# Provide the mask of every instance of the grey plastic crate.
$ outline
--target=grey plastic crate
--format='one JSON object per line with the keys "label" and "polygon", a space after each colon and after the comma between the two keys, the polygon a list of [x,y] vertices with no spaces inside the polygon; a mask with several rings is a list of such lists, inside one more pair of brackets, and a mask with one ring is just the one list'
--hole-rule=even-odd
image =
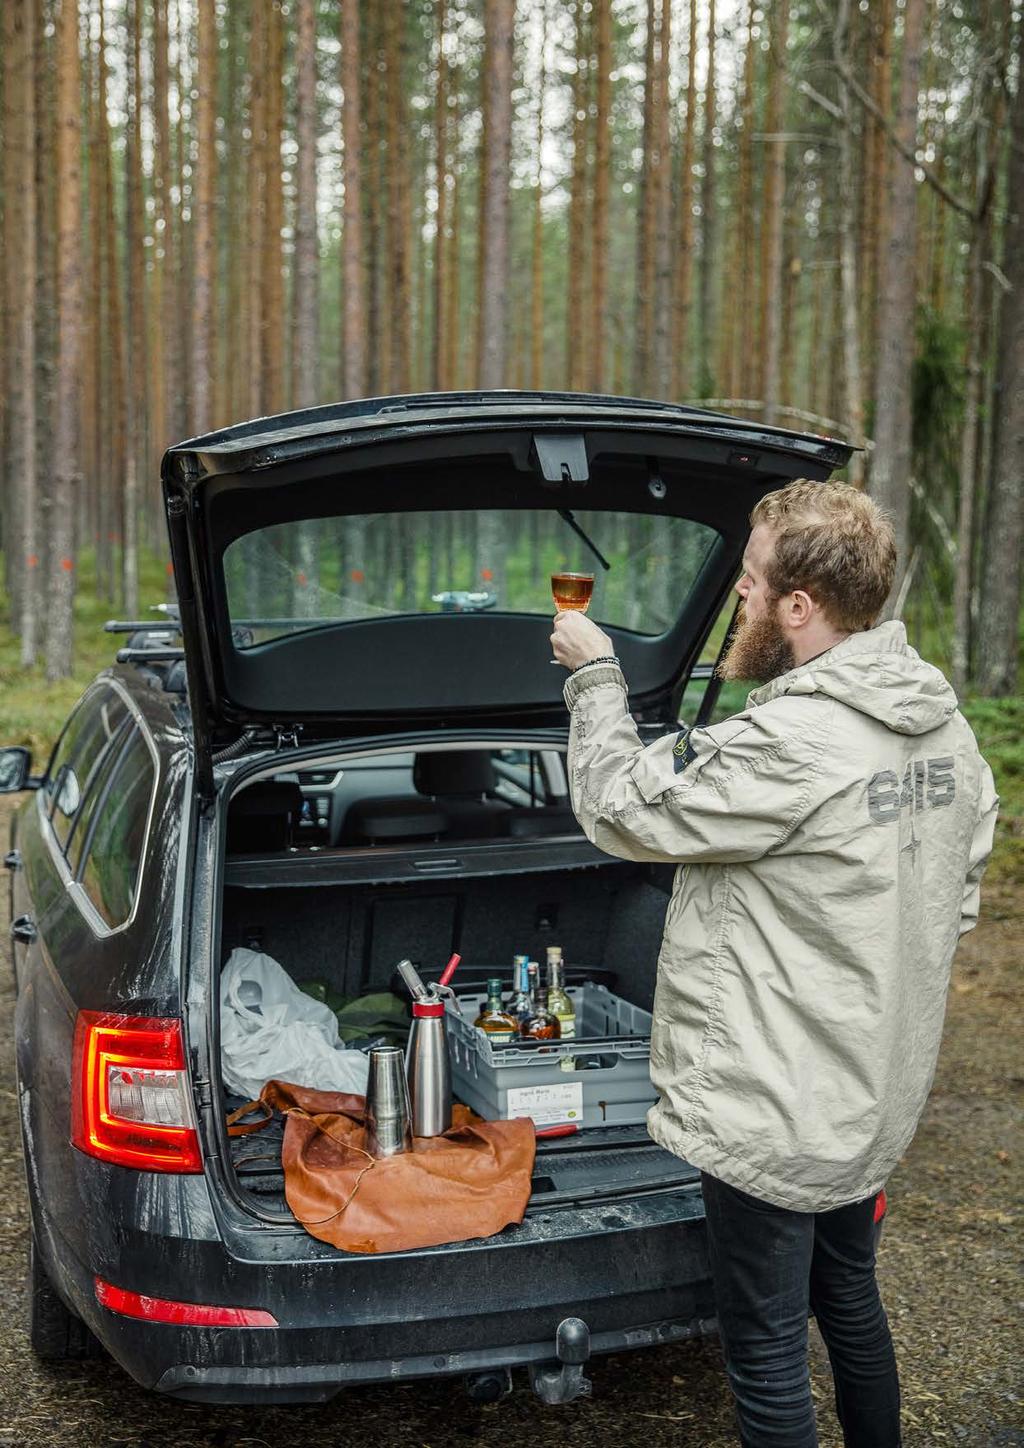
{"label": "grey plastic crate", "polygon": [[576,1037],[569,1041],[494,1043],[472,1024],[486,999],[485,993],[460,995],[461,1015],[448,1002],[447,1019],[454,1096],[486,1119],[506,1119],[512,1116],[531,1115],[539,1126],[572,1121],[582,1127],[641,1123],[657,1096],[649,1077],[651,1014],[611,993],[606,987],[590,982],[567,988],[576,1010]]}

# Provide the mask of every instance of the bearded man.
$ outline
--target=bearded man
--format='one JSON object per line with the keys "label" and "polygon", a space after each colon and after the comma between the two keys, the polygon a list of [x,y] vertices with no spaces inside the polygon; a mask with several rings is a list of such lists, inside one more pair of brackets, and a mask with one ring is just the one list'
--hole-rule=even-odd
{"label": "bearded man", "polygon": [[700,1168],[718,1323],[745,1448],[813,1448],[817,1440],[807,1361],[807,1313],[813,1310],[829,1353],[846,1448],[892,1448],[900,1443],[898,1376],[891,1338],[875,1279],[875,1200],[916,1130],[935,1071],[951,964],[958,937],[977,922],[980,877],[991,849],[997,804],[991,774],[943,676],[910,648],[901,622],[875,624],[892,586],[896,561],[892,529],[873,501],[850,486],[802,481],[766,496],[753,511],[741,580],[742,618],[721,670],[726,678],[760,680],[742,712],[712,727],[685,730],[644,747],[628,712],[626,687],[610,638],[580,612],[557,613],[551,638],[556,660],[572,670],[564,689],[571,720],[568,762],[573,809],[591,841],[615,857],[678,863],[659,959],[650,1070],[660,1098],[647,1119],[653,1139]]}

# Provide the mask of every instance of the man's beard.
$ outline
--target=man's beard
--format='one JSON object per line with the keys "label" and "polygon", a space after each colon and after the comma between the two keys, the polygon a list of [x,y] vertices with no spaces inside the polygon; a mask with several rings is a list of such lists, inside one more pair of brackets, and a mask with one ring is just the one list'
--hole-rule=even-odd
{"label": "man's beard", "polygon": [[790,643],[784,634],[778,620],[773,600],[760,618],[749,618],[742,606],[732,642],[725,656],[718,665],[718,676],[724,680],[748,680],[765,684],[795,667],[796,660]]}

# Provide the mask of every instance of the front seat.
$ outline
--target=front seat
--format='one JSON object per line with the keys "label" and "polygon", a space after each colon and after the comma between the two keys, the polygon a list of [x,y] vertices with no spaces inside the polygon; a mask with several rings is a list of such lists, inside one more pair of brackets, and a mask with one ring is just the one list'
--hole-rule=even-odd
{"label": "front seat", "polygon": [[468,839],[488,837],[503,833],[512,807],[509,803],[495,796],[497,778],[490,754],[483,750],[423,752],[415,757],[413,779],[417,792],[433,800],[444,812],[449,822],[449,837]]}

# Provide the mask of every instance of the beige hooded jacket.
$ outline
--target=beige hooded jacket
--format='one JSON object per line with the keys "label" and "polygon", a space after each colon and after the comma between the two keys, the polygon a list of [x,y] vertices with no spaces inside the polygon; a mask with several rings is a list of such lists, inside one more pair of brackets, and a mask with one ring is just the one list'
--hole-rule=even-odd
{"label": "beige hooded jacket", "polygon": [[909,648],[902,624],[891,622],[858,634],[751,694],[746,710],[712,727],[681,731],[643,747],[628,711],[623,675],[616,664],[590,664],[567,679],[564,696],[571,713],[569,760],[571,797],[580,824],[597,847],[620,858],[678,863],[659,959],[650,1073],[660,1096],[647,1121],[656,1141],[706,1171],[764,1200],[798,1211],[828,1210],[878,1192],[912,1138],[934,1076],[951,965],[958,937],[977,922],[980,877],[990,852],[998,803],[990,771],[944,677]]}

